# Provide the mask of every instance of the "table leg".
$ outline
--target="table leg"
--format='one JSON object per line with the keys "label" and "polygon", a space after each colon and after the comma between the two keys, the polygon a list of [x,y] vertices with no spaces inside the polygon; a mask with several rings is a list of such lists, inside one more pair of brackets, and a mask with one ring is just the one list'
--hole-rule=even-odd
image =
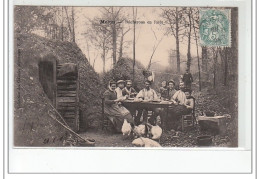
{"label": "table leg", "polygon": [[166,130],[167,121],[168,117],[168,107],[164,109],[166,109],[166,115],[162,115],[162,116],[161,124],[162,122],[161,126],[162,124],[162,129],[163,131]]}

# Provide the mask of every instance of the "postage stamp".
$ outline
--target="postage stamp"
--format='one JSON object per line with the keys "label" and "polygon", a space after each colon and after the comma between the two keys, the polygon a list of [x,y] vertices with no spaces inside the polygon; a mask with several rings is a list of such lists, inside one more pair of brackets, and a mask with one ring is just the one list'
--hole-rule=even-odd
{"label": "postage stamp", "polygon": [[200,42],[201,46],[211,46],[230,47],[231,45],[231,27],[230,23],[231,23],[230,13],[230,9],[200,9],[200,24],[199,28],[200,38]]}

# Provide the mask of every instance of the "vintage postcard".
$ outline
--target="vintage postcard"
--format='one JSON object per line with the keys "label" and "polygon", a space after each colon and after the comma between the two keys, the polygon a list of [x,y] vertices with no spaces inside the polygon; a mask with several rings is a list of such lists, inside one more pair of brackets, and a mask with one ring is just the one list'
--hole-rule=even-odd
{"label": "vintage postcard", "polygon": [[9,89],[7,147],[8,172],[13,173],[247,173],[252,171],[252,158],[253,143],[252,130],[254,126],[252,110],[252,61],[251,4],[248,0],[236,1],[203,1],[189,2],[184,0],[165,3],[115,2],[100,4],[83,1],[71,2],[59,0],[55,1],[33,2],[16,0],[9,3],[9,39],[8,84]]}
{"label": "vintage postcard", "polygon": [[239,44],[238,29],[238,17],[239,9],[235,7],[184,7],[180,6],[158,7],[127,7],[111,6],[105,7],[49,6],[25,6],[15,5],[13,9],[14,19],[13,25],[14,29],[14,102],[13,137],[15,147],[161,147],[165,148],[174,147],[238,147],[238,48]]}

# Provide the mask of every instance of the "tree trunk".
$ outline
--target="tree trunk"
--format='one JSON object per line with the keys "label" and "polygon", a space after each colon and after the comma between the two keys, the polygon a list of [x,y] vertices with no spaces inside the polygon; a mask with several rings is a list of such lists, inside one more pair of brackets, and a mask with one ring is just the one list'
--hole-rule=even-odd
{"label": "tree trunk", "polygon": [[[135,42],[136,44],[135,39],[135,23],[133,23],[133,79],[132,80],[134,84],[135,78],[135,54],[136,56],[135,51]],[[134,11],[134,6],[133,8],[133,17],[134,21],[136,21],[136,17],[137,9],[136,10],[136,14]]]}
{"label": "tree trunk", "polygon": [[[113,68],[116,64],[116,56],[117,46],[116,42],[117,38],[116,25],[114,22],[112,25],[112,42],[113,50],[112,54],[113,60],[112,58],[113,62]],[[112,12],[113,20],[115,21],[114,11],[113,6],[112,8]]]}
{"label": "tree trunk", "polygon": [[207,60],[208,58],[207,47],[204,47],[203,45],[202,50],[202,70],[203,72],[207,72]]}
{"label": "tree trunk", "polygon": [[62,9],[62,15],[61,20],[62,18],[61,29],[61,40],[64,41],[64,35],[63,37],[64,31],[64,27],[63,22],[64,24],[63,19],[63,6]]}
{"label": "tree trunk", "polygon": [[228,63],[227,54],[228,52],[227,47],[224,47],[224,86],[228,85],[227,84],[228,72]]}
{"label": "tree trunk", "polygon": [[232,41],[231,48],[229,48],[228,57],[227,57],[229,61],[229,70],[230,68],[229,76],[232,77],[230,80],[237,81],[238,73],[238,39],[238,8],[232,8],[231,11],[231,30],[232,28],[231,35]]}
{"label": "tree trunk", "polygon": [[176,7],[176,38],[175,36],[176,42],[176,49],[177,63],[177,73],[180,74],[180,58],[179,43],[179,22],[178,11],[178,7]]}
{"label": "tree trunk", "polygon": [[187,59],[187,68],[190,72],[191,58],[191,54],[190,50],[191,46],[191,29],[192,31],[191,24],[191,9],[190,7],[188,14],[189,21],[189,25],[188,40],[188,44]]}
{"label": "tree trunk", "polygon": [[199,79],[199,91],[201,91],[201,75],[200,72],[201,74],[200,70],[201,72],[200,65],[200,60],[198,46],[198,40],[196,31],[195,26],[194,22],[195,24],[195,22],[193,18],[192,17],[193,23],[193,27],[195,38],[196,48],[197,56],[198,70],[199,75],[198,73]]}
{"label": "tree trunk", "polygon": [[215,50],[214,48],[213,52],[214,50],[214,57],[213,72],[213,76],[214,74],[213,79],[213,86],[215,90],[216,84],[216,69],[218,54],[218,50],[217,49]]}
{"label": "tree trunk", "polygon": [[116,51],[117,47],[116,40],[116,28],[114,23],[113,25],[112,32],[113,46],[113,66],[117,65],[116,64]]}
{"label": "tree trunk", "polygon": [[[95,67],[95,65],[96,59],[93,60],[93,65],[92,65],[94,69]],[[103,68],[103,70],[104,70],[104,69]]]}
{"label": "tree trunk", "polygon": [[119,59],[123,58],[122,57],[123,51],[123,41],[124,37],[123,36],[123,32],[120,40],[119,54]]}
{"label": "tree trunk", "polygon": [[103,75],[105,72],[105,61],[106,57],[105,59],[106,55],[105,42],[103,42],[103,52],[102,56],[103,64]]}
{"label": "tree trunk", "polygon": [[74,9],[72,6],[72,40],[75,44],[75,24],[74,13]]}
{"label": "tree trunk", "polygon": [[70,35],[72,35],[72,30],[69,18],[67,10],[67,7],[64,7],[67,18],[68,26],[69,27]]}

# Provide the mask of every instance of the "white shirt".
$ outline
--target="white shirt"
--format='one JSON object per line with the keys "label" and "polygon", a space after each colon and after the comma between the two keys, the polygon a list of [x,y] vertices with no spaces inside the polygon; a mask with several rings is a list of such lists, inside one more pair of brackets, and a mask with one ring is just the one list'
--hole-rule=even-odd
{"label": "white shirt", "polygon": [[143,89],[137,94],[136,98],[143,98],[145,100],[157,100],[158,98],[158,97],[155,91],[152,89],[150,88],[148,91],[145,87],[145,89]]}
{"label": "white shirt", "polygon": [[122,89],[118,87],[115,89],[115,90],[117,94],[117,99],[119,99],[124,98],[122,94]]}
{"label": "white shirt", "polygon": [[179,90],[172,96],[172,100],[179,101],[180,104],[186,104],[186,96],[184,92],[180,90]]}

